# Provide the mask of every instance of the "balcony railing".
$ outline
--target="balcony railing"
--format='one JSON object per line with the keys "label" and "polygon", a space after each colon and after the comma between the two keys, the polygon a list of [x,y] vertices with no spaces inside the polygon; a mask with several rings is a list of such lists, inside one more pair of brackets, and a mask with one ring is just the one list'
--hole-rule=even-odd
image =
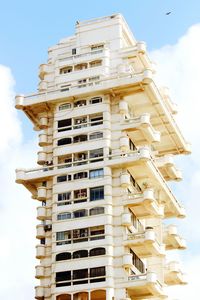
{"label": "balcony railing", "polygon": [[89,122],[85,122],[77,124],[64,127],[57,128],[55,131],[61,132],[65,131],[74,130],[87,127],[101,125],[103,124],[103,119],[101,120],[93,121]]}
{"label": "balcony railing", "polygon": [[105,233],[101,234],[95,235],[86,235],[88,234],[81,235],[75,238],[75,237],[63,240],[57,241],[56,240],[56,245],[57,245],[61,246],[59,245],[73,244],[81,242],[90,241],[98,240],[103,239],[105,239]]}
{"label": "balcony railing", "polygon": [[56,89],[38,93],[31,94],[24,97],[24,99],[31,100],[35,100],[39,101],[40,99],[46,101],[48,96],[49,97],[55,97],[59,92],[64,98],[69,91],[73,91],[74,93],[74,89],[80,89],[80,87],[85,88],[89,87],[93,87],[97,85],[105,84],[105,85],[109,84],[114,86],[120,84],[115,80],[126,79],[134,79],[135,82],[140,82],[144,80],[148,77],[150,78],[151,74],[148,72],[143,72],[127,74],[122,74],[116,73],[115,75],[107,77],[102,78],[93,82],[92,81],[78,84],[77,83],[76,81],[72,82],[67,82],[68,86],[66,90],[62,92],[61,89]]}
{"label": "balcony railing", "polygon": [[98,282],[106,281],[106,275],[103,275],[90,277],[88,273],[88,276],[86,277],[74,279],[72,278],[68,280],[63,281],[59,281],[55,282],[57,288],[58,287],[69,286],[73,285],[84,284],[88,284]]}
{"label": "balcony railing", "polygon": [[60,54],[59,57],[59,61],[63,61],[61,62],[65,61],[72,60],[80,58],[87,58],[91,56],[95,56],[94,55],[103,53],[107,54],[106,52],[110,51],[107,49],[98,49],[100,50],[96,50],[80,54],[77,54],[66,57],[67,56],[63,57],[61,57],[65,55],[64,54]]}

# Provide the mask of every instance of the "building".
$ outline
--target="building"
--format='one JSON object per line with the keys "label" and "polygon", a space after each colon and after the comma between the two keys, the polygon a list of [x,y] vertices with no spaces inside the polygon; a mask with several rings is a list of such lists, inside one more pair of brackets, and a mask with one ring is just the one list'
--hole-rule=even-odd
{"label": "building", "polygon": [[37,216],[38,221],[36,255],[38,262],[36,269],[36,277],[41,281],[35,289],[35,298],[41,300],[95,300],[162,299],[167,297],[166,286],[186,283],[184,275],[176,261],[168,262],[167,253],[173,249],[185,249],[185,242],[174,225],[165,225],[165,219],[185,217],[184,209],[172,193],[167,183],[171,180],[177,181],[181,180],[181,173],[174,164],[173,156],[190,153],[190,148],[181,133],[173,117],[176,112],[176,107],[170,100],[167,89],[156,86],[153,77],[153,66],[146,52],[145,43],[136,41],[122,16],[118,14],[107,17],[76,23],[75,35],[61,40],[57,45],[49,48],[47,64],[40,65],[39,72],[40,81],[37,93],[26,96],[20,95],[16,96],[16,108],[24,111],[39,133],[38,169],[16,169],[16,182],[24,185],[38,201]]}

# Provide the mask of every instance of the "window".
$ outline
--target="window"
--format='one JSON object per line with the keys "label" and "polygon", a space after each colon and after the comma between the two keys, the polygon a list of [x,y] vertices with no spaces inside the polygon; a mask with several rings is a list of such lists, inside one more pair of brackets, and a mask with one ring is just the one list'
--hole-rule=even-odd
{"label": "window", "polygon": [[83,229],[79,229],[73,230],[73,243],[76,243],[88,241],[88,228],[81,228]]}
{"label": "window", "polygon": [[66,110],[71,108],[71,103],[65,103],[59,106],[59,111]]}
{"label": "window", "polygon": [[91,116],[90,118],[91,126],[94,126],[103,124],[103,115],[97,115],[95,116]]}
{"label": "window", "polygon": [[74,144],[75,143],[87,141],[87,135],[77,135],[79,136],[75,136],[73,139]]}
{"label": "window", "polygon": [[84,117],[78,118],[74,120],[74,126],[75,124],[74,129],[78,129],[84,127],[88,126],[87,125],[87,117],[86,116]]}
{"label": "window", "polygon": [[89,173],[89,177],[90,179],[102,177],[104,176],[104,171],[102,167],[101,169],[99,169],[91,170]]}
{"label": "window", "polygon": [[100,76],[92,76],[94,77],[90,77],[89,80],[89,85],[92,85],[94,81],[95,84],[99,84]]}
{"label": "window", "polygon": [[72,66],[68,66],[60,69],[60,74],[64,74],[71,73],[73,71],[73,67]]}
{"label": "window", "polygon": [[90,104],[94,104],[101,103],[102,102],[102,98],[100,97],[94,97],[90,99]]}
{"label": "window", "polygon": [[89,135],[91,136],[90,137],[89,136],[90,140],[96,139],[100,139],[103,138],[103,132],[95,132]]}
{"label": "window", "polygon": [[[99,149],[91,150],[90,152],[90,156],[91,162],[95,162],[102,161],[103,159],[103,148],[101,148]],[[99,159],[93,159],[95,158],[101,158]]]}
{"label": "window", "polygon": [[57,220],[62,220],[71,219],[71,213],[61,213],[57,215]]}
{"label": "window", "polygon": [[132,175],[129,173],[130,175],[130,179],[133,186],[138,192],[142,192],[141,188],[140,187]]}
{"label": "window", "polygon": [[69,200],[70,200],[71,196],[71,192],[64,192],[66,193],[62,193],[58,194],[58,201]]}
{"label": "window", "polygon": [[[56,287],[67,286],[71,285],[71,271],[66,271],[64,272],[57,272],[56,275]],[[69,282],[66,282],[67,281]]]}
{"label": "window", "polygon": [[90,209],[90,216],[94,215],[103,214],[104,214],[105,209],[103,208],[105,207],[98,207]]}
{"label": "window", "polygon": [[71,253],[67,252],[62,252],[64,253],[60,253],[56,255],[56,261],[68,260],[71,259]]}
{"label": "window", "polygon": [[104,188],[103,186],[99,186],[101,187],[90,188],[90,201],[93,201],[100,200],[104,199]]}
{"label": "window", "polygon": [[62,232],[57,232],[56,235],[56,245],[61,245],[70,244],[71,242],[71,232],[69,231],[60,231]]}
{"label": "window", "polygon": [[75,279],[88,278],[88,269],[82,269],[80,270],[74,270],[73,273],[73,279]]}
{"label": "window", "polygon": [[58,183],[67,181],[67,176],[65,175],[61,175],[63,176],[59,176],[58,175],[57,180]]}
{"label": "window", "polygon": [[[58,132],[67,131],[67,130],[71,130],[72,120],[70,119],[66,119],[58,121]],[[62,128],[64,127],[69,127],[67,128]]]}
{"label": "window", "polygon": [[71,232],[69,231],[63,231],[61,232],[57,232],[56,235],[56,239],[57,241],[64,240],[71,238]]}
{"label": "window", "polygon": [[104,277],[103,278],[93,279],[90,280],[91,283],[96,282],[105,281],[105,280],[105,277],[104,276],[106,275],[105,267],[98,267],[94,268],[91,268],[90,271],[90,276],[91,278],[96,277]]}
{"label": "window", "polygon": [[70,91],[69,90],[71,86],[71,84],[67,84],[69,85],[62,85],[60,88],[61,93],[62,92],[66,91]]}
{"label": "window", "polygon": [[83,79],[78,81],[78,86],[79,88],[86,87],[87,79]]}
{"label": "window", "polygon": [[74,103],[74,107],[78,107],[85,106],[87,104],[86,100],[79,100],[75,102]]}
{"label": "window", "polygon": [[95,248],[90,250],[89,255],[90,256],[94,256],[105,255],[106,253],[106,252],[105,248],[98,247],[100,248]]}
{"label": "window", "polygon": [[64,145],[71,144],[72,141],[71,138],[64,138],[62,139],[61,139],[57,141],[57,145],[60,146]]}
{"label": "window", "polygon": [[79,179],[87,178],[88,177],[87,174],[88,176],[87,172],[80,172],[75,174],[74,175],[74,180]]}
{"label": "window", "polygon": [[79,203],[87,201],[87,189],[80,189],[82,190],[78,190],[74,191],[74,203]]}
{"label": "window", "polygon": [[129,139],[129,146],[130,150],[134,151],[138,149],[137,148],[133,142]]}
{"label": "window", "polygon": [[72,51],[72,55],[76,55],[76,48],[73,48]]}
{"label": "window", "polygon": [[88,251],[86,250],[78,250],[80,251],[75,251],[73,254],[73,259],[81,258],[86,257],[88,257]]}
{"label": "window", "polygon": [[130,253],[132,254],[132,260],[133,264],[141,273],[145,273],[145,266],[142,260],[130,249]]}
{"label": "window", "polygon": [[75,218],[79,218],[87,216],[87,210],[83,209],[82,210],[78,210],[73,212],[73,217]]}
{"label": "window", "polygon": [[74,70],[77,71],[87,69],[87,63],[81,63],[83,64],[79,64],[75,65]]}
{"label": "window", "polygon": [[96,60],[91,62],[90,63],[90,67],[97,67],[102,65],[102,61],[100,60]]}
{"label": "window", "polygon": [[105,47],[104,46],[103,44],[100,44],[96,45],[92,45],[91,47],[91,51],[101,50]]}

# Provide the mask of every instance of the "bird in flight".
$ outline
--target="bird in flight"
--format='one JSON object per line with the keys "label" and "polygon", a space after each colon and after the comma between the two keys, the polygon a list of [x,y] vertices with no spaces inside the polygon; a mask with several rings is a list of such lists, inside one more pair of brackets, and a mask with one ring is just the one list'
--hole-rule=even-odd
{"label": "bird in flight", "polygon": [[171,11],[170,11],[166,13],[166,15],[170,15],[171,13]]}

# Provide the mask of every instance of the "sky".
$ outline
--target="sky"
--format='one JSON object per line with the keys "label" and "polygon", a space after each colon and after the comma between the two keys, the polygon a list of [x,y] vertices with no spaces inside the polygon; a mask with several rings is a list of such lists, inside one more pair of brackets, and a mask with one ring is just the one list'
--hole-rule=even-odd
{"label": "sky", "polygon": [[[18,167],[36,167],[37,138],[30,123],[21,112],[14,110],[14,96],[17,92],[26,94],[36,92],[38,80],[38,64],[46,62],[48,47],[57,43],[61,38],[73,35],[75,22],[112,14],[118,12],[123,14],[137,40],[146,42],[150,56],[156,64],[158,84],[169,86],[172,100],[177,103],[180,111],[177,119],[186,137],[192,144],[193,155],[189,156],[181,156],[177,161],[177,165],[183,171],[184,180],[177,184],[172,186],[178,199],[183,203],[186,208],[188,216],[185,220],[178,221],[179,231],[187,240],[188,250],[177,254],[173,250],[170,254],[172,259],[181,259],[184,271],[188,273],[189,285],[182,287],[175,287],[169,290],[172,300],[196,299],[195,292],[198,288],[198,265],[200,265],[200,254],[199,250],[200,238],[199,214],[200,208],[199,194],[200,188],[200,156],[198,152],[200,145],[200,133],[198,122],[200,111],[199,97],[200,67],[199,55],[200,51],[200,1],[196,0],[186,1],[174,1],[146,0],[142,1],[126,0],[109,0],[93,1],[89,0],[65,1],[61,0],[57,1],[37,0],[29,2],[21,0],[15,1],[8,0],[1,3],[0,18],[0,118],[1,137],[0,148],[0,175],[1,189],[0,212],[0,240],[1,248],[0,263],[1,267],[0,276],[1,283],[0,292],[0,299],[11,300],[15,294],[15,300],[34,299],[34,277],[36,261],[35,256],[35,249],[36,201],[32,200],[29,193],[23,186],[15,184],[15,174],[14,170]],[[168,11],[173,12],[166,17]]]}

